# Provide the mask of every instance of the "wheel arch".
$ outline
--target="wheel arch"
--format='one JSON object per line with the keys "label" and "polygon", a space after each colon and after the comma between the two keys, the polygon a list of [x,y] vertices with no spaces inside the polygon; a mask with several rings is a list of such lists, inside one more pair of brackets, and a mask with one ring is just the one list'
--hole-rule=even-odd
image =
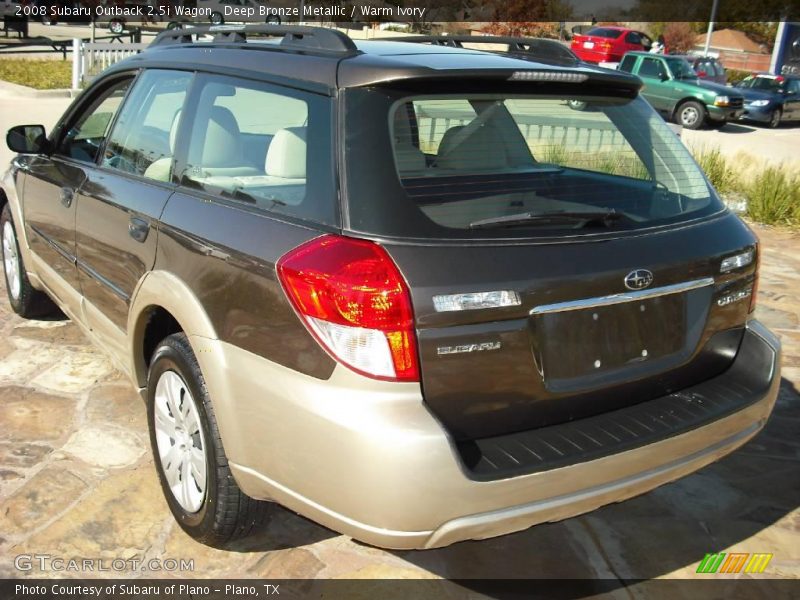
{"label": "wheel arch", "polygon": [[7,170],[0,180],[0,211],[2,211],[6,204],[9,206],[13,221],[20,253],[32,286],[38,290],[43,289],[37,274],[33,270],[30,247],[26,229],[24,225],[22,207],[20,199],[17,193],[17,183],[16,178],[18,173],[14,168]]}
{"label": "wheel arch", "polygon": [[128,322],[128,351],[131,358],[132,372],[136,385],[141,388],[146,386],[148,369],[150,357],[158,342],[169,334],[182,331],[189,337],[198,336],[210,339],[217,339],[216,331],[202,304],[186,282],[172,274],[164,271],[151,271],[143,278],[136,291],[130,308]]}

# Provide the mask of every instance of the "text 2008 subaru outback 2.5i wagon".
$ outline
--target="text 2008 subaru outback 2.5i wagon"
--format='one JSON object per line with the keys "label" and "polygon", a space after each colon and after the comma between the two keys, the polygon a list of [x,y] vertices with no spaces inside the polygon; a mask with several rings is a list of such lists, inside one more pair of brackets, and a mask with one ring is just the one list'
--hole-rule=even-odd
{"label": "text 2008 subaru outback 2.5i wagon", "polygon": [[578,514],[641,493],[707,465],[742,445],[763,427],[775,400],[779,382],[779,341],[753,318],[759,248],[755,235],[724,206],[680,141],[640,96],[638,78],[557,58],[520,57],[410,42],[355,42],[332,30],[260,25],[218,31],[211,42],[189,29],[162,33],[152,48],[111,68],[80,96],[48,137],[38,125],[13,128],[7,142],[18,154],[3,182],[3,254],[10,303],[24,317],[47,309],[47,295],[117,361],[146,399],[155,464],[171,510],[183,528],[204,543],[220,545],[260,526],[274,501],[361,541],[393,548],[427,548],[502,534]]}

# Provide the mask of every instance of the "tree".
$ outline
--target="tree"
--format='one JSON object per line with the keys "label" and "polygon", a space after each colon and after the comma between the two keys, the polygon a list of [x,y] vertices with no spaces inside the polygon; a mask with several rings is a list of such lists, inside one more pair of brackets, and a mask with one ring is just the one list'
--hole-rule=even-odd
{"label": "tree", "polygon": [[482,31],[492,35],[518,37],[536,37],[557,39],[559,36],[559,30],[558,23],[548,22],[531,22],[507,21],[505,22],[494,22],[483,28]]}
{"label": "tree", "polygon": [[663,30],[663,34],[666,45],[670,52],[679,53],[684,53],[694,47],[697,34],[687,22],[672,22],[666,24]]}

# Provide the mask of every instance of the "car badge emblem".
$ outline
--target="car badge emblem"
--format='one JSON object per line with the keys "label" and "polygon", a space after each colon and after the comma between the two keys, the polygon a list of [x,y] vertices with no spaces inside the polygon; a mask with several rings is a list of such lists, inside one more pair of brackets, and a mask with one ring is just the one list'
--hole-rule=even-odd
{"label": "car badge emblem", "polygon": [[626,287],[631,290],[641,290],[650,286],[654,279],[653,273],[645,269],[639,269],[629,273],[625,278],[624,281]]}

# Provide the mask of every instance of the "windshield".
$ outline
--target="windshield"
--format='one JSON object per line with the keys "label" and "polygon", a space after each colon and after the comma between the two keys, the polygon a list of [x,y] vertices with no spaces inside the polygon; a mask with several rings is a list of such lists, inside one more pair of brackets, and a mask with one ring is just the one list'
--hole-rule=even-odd
{"label": "windshield", "polygon": [[[401,93],[355,90],[347,101],[347,170],[350,228],[392,236],[470,238],[502,235],[515,237],[551,235],[559,229],[577,234],[642,228],[686,220],[722,210],[722,206],[683,144],[643,99],[482,94],[403,97]],[[378,105],[386,107],[385,119],[391,171],[385,170],[380,127],[362,125],[374,114],[377,120]]]}
{"label": "windshield", "polygon": [[666,61],[673,76],[677,79],[697,79],[697,74],[687,60],[675,58],[667,58]]}
{"label": "windshield", "polygon": [[748,87],[752,89],[770,92],[779,92],[783,89],[784,81],[783,79],[763,77],[756,77],[743,80],[742,87]]}

